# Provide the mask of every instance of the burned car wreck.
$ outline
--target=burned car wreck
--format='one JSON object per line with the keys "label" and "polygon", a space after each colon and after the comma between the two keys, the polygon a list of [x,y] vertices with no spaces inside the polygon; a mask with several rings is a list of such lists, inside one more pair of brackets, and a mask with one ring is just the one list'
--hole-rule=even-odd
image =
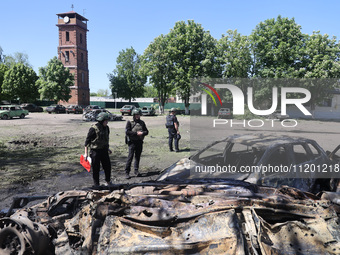
{"label": "burned car wreck", "polygon": [[[274,185],[270,186],[268,177],[257,177],[257,184],[243,180],[229,179],[218,176],[214,178],[194,178],[198,176],[184,177],[190,170],[190,161],[203,159],[193,164],[202,164],[202,160],[209,160],[209,155],[217,157],[210,152],[218,150],[213,149],[207,154],[202,155],[204,149],[188,159],[184,159],[164,171],[157,180],[139,184],[120,184],[105,190],[77,190],[61,192],[47,198],[35,205],[27,206],[27,203],[36,198],[17,198],[12,206],[0,220],[0,254],[186,254],[340,254],[340,195],[336,190],[312,192],[277,183],[277,176],[273,177]],[[222,150],[222,156],[234,152],[229,146],[234,139],[225,140],[228,147],[227,151]],[[328,163],[333,163],[336,154],[332,153],[333,160],[329,159]],[[259,184],[264,178],[268,183]],[[265,153],[261,155],[261,160],[265,159]],[[253,175],[239,177],[246,179]],[[251,147],[256,147],[254,142]]]}
{"label": "burned car wreck", "polygon": [[83,121],[96,121],[96,119],[99,113],[104,112],[108,113],[110,118],[110,121],[119,121],[123,120],[123,119],[122,115],[119,115],[113,114],[107,110],[105,109],[93,109],[91,110],[87,110],[87,111],[83,113],[82,118]]}
{"label": "burned car wreck", "polygon": [[185,158],[169,167],[159,176],[157,180],[177,181],[183,179],[201,179],[228,178],[240,180],[260,185],[267,185],[273,187],[278,187],[282,185],[287,185],[305,191],[316,193],[323,190],[333,191],[337,188],[338,180],[333,176],[339,176],[340,171],[339,166],[340,158],[337,154],[340,148],[340,145],[331,153],[323,150],[317,142],[311,139],[296,137],[257,134],[259,135],[250,134],[252,135],[234,135],[207,145],[204,149],[198,151],[189,158]]}

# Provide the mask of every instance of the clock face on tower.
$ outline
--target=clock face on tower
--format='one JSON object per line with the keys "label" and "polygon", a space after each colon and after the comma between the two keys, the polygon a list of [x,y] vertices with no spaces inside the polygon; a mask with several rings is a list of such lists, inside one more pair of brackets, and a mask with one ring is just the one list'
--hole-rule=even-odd
{"label": "clock face on tower", "polygon": [[68,16],[65,16],[64,19],[64,23],[68,23],[70,20]]}

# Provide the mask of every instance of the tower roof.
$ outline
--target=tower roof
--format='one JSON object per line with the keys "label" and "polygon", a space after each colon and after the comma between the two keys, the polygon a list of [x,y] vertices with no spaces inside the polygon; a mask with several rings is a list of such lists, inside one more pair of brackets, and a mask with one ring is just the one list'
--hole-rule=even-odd
{"label": "tower roof", "polygon": [[74,11],[70,11],[68,12],[56,14],[57,16],[62,18],[66,16],[75,17],[82,21],[88,21],[88,19],[87,19],[81,15],[77,13]]}

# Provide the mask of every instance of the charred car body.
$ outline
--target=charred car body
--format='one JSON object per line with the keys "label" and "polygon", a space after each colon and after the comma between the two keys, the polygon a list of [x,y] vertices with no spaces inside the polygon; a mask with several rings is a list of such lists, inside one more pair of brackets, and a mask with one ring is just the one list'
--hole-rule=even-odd
{"label": "charred car body", "polygon": [[[339,157],[335,154],[339,151],[339,147],[332,152],[327,154],[314,140],[310,139],[295,137],[268,135],[235,135],[212,143],[189,158],[183,159],[167,169],[161,175],[157,180],[173,180],[185,178],[195,179],[206,178],[229,178],[241,180],[260,185],[266,185],[277,187],[284,185],[315,193],[321,190],[334,190],[338,180],[333,176],[338,176],[340,171],[336,170],[339,166]],[[332,154],[332,158],[328,157]]]}
{"label": "charred car body", "polygon": [[82,114],[83,112],[83,108],[79,105],[70,105],[66,107],[66,112],[67,114],[71,113],[78,114],[76,113]]}
{"label": "charred car body", "polygon": [[158,254],[255,254],[336,254],[340,252],[339,193],[323,192],[317,196],[294,188],[286,187],[276,188],[260,186],[237,180],[201,181],[186,180],[178,184],[162,182],[121,186],[112,191],[70,191],[59,193],[32,207],[16,210],[14,214],[0,219],[0,254],[133,254],[137,253]]}
{"label": "charred car body", "polygon": [[113,114],[107,110],[105,109],[94,109],[89,111],[88,111],[84,113],[82,117],[83,121],[96,121],[97,115],[102,112],[105,112],[109,114],[111,122],[112,121],[119,121],[123,119],[122,115],[117,115]]}
{"label": "charred car body", "polygon": [[[340,254],[340,248],[340,194],[336,192],[324,191],[313,193],[277,183],[278,176],[271,176],[274,182],[270,184],[268,176],[253,176],[249,173],[245,176],[237,176],[241,179],[257,178],[257,183],[263,183],[268,185],[260,185],[241,180],[227,179],[223,175],[212,178],[198,178],[194,175],[189,175],[192,163],[195,166],[233,160],[235,166],[264,164],[278,158],[273,155],[283,147],[293,163],[298,164],[295,157],[300,156],[300,152],[292,156],[288,145],[300,144],[312,160],[334,164],[338,159],[335,151],[329,155],[329,159],[324,151],[313,140],[292,138],[278,139],[271,136],[232,136],[210,145],[198,152],[188,159],[181,160],[166,170],[159,176],[158,180],[139,184],[122,184],[113,186],[106,190],[89,190],[61,192],[33,206],[20,208],[28,203],[30,198],[17,198],[12,206],[0,220],[0,253],[9,254],[151,254],[291,254]],[[247,153],[253,153],[252,148],[260,149],[258,157],[252,156],[252,163],[246,164]],[[249,146],[247,150],[238,144]]]}

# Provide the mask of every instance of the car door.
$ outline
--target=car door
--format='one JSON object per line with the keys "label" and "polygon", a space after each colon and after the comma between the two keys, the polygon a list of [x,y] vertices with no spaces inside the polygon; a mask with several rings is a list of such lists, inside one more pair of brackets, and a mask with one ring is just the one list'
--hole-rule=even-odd
{"label": "car door", "polygon": [[14,107],[10,107],[10,113],[9,111],[10,118],[12,118],[16,116],[18,115],[16,115],[17,113],[16,108]]}
{"label": "car door", "polygon": [[328,153],[328,155],[329,159],[337,163],[340,163],[340,145],[339,145],[330,153]]}
{"label": "car door", "polygon": [[276,145],[271,147],[267,149],[260,161],[256,164],[260,165],[265,166],[268,168],[266,169],[276,168],[280,167],[280,168],[288,166],[289,168],[293,163],[293,157],[291,149],[289,145],[285,144],[278,144]]}
{"label": "car door", "polygon": [[295,168],[297,173],[298,173],[300,178],[325,178],[327,173],[324,168],[328,166],[330,162],[325,152],[316,143],[308,142],[292,144],[292,150],[294,157]]}

